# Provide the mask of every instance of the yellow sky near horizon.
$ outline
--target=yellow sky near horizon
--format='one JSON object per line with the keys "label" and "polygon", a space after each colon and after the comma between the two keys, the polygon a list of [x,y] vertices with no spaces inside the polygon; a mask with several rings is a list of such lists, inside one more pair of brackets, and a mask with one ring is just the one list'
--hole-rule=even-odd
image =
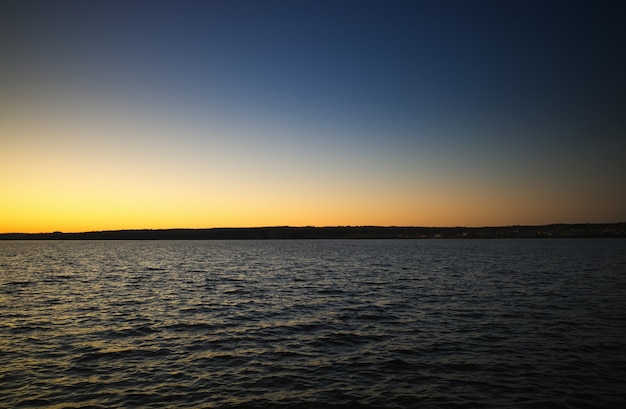
{"label": "yellow sky near horizon", "polygon": [[[367,225],[402,226],[470,226],[616,221],[615,217],[584,218],[601,196],[577,196],[576,189],[553,190],[549,184],[515,182],[508,185],[497,177],[488,178],[472,169],[458,169],[425,158],[414,163],[380,160],[364,151],[358,156],[347,156],[342,152],[319,153],[282,150],[283,154],[272,154],[271,149],[286,149],[275,141],[272,148],[261,144],[237,150],[238,140],[220,145],[217,154],[212,153],[211,144],[180,136],[185,129],[169,129],[156,118],[122,125],[119,121],[113,126],[70,120],[57,115],[53,121],[3,123],[0,127],[7,148],[1,151],[3,199],[0,205],[0,232],[37,232],[60,231],[70,232],[123,229],[170,228],[248,227],[284,225],[299,226]],[[151,134],[150,142],[130,137],[140,132]],[[619,214],[619,209],[612,209],[607,199],[606,214]],[[197,129],[185,128],[191,134],[207,130],[197,123]],[[191,146],[180,146],[179,141],[192,140]]]}
{"label": "yellow sky near horizon", "polygon": [[299,4],[286,7],[274,5],[258,9],[253,1],[241,8],[227,2],[218,10],[203,4],[155,4],[149,14],[142,7],[107,4],[83,7],[71,2],[33,8],[17,3],[2,10],[4,34],[0,37],[0,216],[0,233],[137,229],[283,226],[486,226],[626,222],[626,168],[622,88],[624,76],[613,58],[624,52],[620,42],[583,24],[588,17],[575,10],[559,10],[558,21],[528,9],[524,15],[493,9],[512,31],[471,7],[463,12],[437,6],[368,4],[356,15],[352,7]]}

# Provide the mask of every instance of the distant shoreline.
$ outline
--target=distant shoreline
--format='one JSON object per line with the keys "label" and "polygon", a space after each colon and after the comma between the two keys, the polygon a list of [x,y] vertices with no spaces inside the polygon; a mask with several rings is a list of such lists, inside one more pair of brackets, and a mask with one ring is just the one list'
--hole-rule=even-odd
{"label": "distant shoreline", "polygon": [[301,227],[212,228],[204,229],[156,229],[100,231],[74,233],[0,233],[0,240],[247,240],[308,239],[460,239],[503,238],[626,238],[626,222],[621,223],[587,224],[556,224],[537,226],[464,227],[394,227],[372,226]]}

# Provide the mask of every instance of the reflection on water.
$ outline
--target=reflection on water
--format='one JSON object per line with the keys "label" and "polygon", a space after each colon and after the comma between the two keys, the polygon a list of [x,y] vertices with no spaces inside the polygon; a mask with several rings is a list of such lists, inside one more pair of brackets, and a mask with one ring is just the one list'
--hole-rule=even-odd
{"label": "reflection on water", "polygon": [[625,402],[626,356],[625,330],[626,320],[626,240],[581,240],[315,241],[0,242],[0,407],[240,407],[253,408],[386,407],[618,407]]}

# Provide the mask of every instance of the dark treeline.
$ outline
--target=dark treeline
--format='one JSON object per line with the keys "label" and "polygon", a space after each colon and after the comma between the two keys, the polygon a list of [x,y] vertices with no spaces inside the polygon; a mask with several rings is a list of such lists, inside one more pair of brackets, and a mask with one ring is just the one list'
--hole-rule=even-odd
{"label": "dark treeline", "polygon": [[250,239],[254,240],[265,239],[428,239],[451,238],[465,239],[478,238],[599,238],[626,237],[626,223],[613,223],[611,224],[558,224],[538,226],[474,227],[386,227],[368,226],[346,227],[276,227],[242,228],[182,229],[147,230],[125,230],[72,233],[12,233],[0,234],[0,240],[235,240]]}

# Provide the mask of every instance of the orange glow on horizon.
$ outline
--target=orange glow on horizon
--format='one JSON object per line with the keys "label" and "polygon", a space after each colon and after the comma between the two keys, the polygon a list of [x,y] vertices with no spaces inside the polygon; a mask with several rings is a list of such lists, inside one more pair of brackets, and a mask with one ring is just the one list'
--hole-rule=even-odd
{"label": "orange glow on horizon", "polygon": [[246,126],[230,128],[208,122],[187,122],[154,115],[136,118],[117,114],[116,121],[99,119],[96,113],[84,114],[51,111],[31,122],[26,115],[17,115],[1,123],[0,178],[2,197],[0,204],[0,232],[71,232],[135,229],[287,226],[473,226],[534,225],[556,223],[621,222],[623,197],[616,197],[610,185],[589,184],[584,195],[576,184],[564,185],[557,181],[540,180],[544,175],[531,173],[513,177],[473,167],[467,158],[452,154],[449,161],[436,161],[428,150],[424,154],[404,152],[386,156],[384,151],[349,145],[320,149],[314,141],[295,145],[288,136],[294,129],[272,138],[273,133]]}
{"label": "orange glow on horizon", "polygon": [[13,2],[3,10],[0,110],[0,232],[71,232],[138,229],[289,226],[383,226],[466,227],[626,222],[626,129],[621,91],[626,81],[616,62],[624,40],[610,7],[530,7],[519,13],[504,5],[462,9],[408,2],[403,5],[374,2],[353,13],[353,5],[308,4],[254,6],[189,4],[154,4],[147,15],[142,7],[102,4],[95,8],[74,2],[46,2],[46,7],[33,7],[29,2]]}

